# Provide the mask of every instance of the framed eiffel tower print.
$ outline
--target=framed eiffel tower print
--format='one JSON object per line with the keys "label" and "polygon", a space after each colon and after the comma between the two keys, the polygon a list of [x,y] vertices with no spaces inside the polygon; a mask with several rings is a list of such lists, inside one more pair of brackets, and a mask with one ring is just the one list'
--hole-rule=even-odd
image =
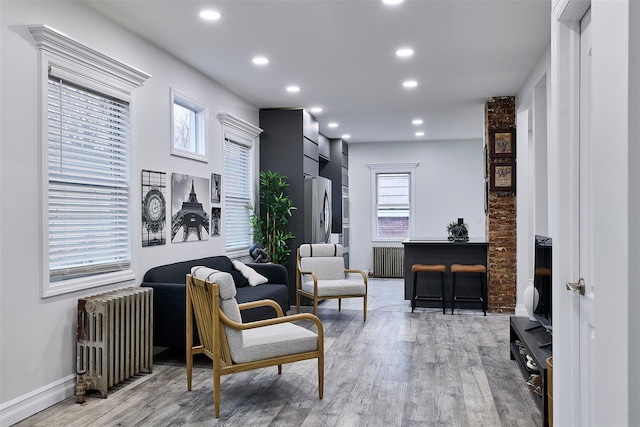
{"label": "framed eiffel tower print", "polygon": [[171,242],[182,242],[208,240],[210,227],[209,208],[209,179],[184,174],[172,173],[172,207],[171,230]]}

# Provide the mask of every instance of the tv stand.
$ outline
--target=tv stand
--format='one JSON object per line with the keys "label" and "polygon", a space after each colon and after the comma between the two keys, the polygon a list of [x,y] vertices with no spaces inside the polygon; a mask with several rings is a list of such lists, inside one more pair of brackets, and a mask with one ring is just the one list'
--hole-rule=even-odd
{"label": "tv stand", "polygon": [[[541,374],[540,394],[536,393],[535,388],[529,386],[534,399],[539,406],[541,410],[543,418],[543,427],[549,427],[549,407],[547,398],[549,391],[547,387],[547,364],[546,359],[552,355],[552,339],[551,334],[536,321],[532,321],[527,317],[518,317],[512,316],[510,319],[510,356],[511,360],[515,360],[520,369],[525,381],[528,381],[531,375],[537,373]],[[538,369],[536,370],[530,369],[527,365],[525,355],[521,354],[520,349],[522,348],[532,357]]]}
{"label": "tv stand", "polygon": [[542,328],[542,325],[539,323],[534,324],[536,325],[527,328],[524,330],[528,332],[539,328]]}

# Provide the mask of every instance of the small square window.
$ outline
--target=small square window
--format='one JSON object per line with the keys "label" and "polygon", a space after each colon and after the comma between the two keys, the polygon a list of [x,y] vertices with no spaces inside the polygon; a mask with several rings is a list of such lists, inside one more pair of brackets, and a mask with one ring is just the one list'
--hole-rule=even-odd
{"label": "small square window", "polygon": [[203,106],[177,91],[172,88],[171,93],[171,154],[201,161],[207,162],[206,151],[205,130],[206,124],[207,108]]}

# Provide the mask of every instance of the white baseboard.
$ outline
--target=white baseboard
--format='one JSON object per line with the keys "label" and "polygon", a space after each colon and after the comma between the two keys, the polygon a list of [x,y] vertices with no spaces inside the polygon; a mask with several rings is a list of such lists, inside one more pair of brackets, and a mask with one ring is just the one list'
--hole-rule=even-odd
{"label": "white baseboard", "polygon": [[7,427],[25,419],[32,415],[58,403],[74,395],[75,393],[76,373],[64,378],[0,405],[0,427]]}
{"label": "white baseboard", "polygon": [[515,316],[519,316],[528,317],[528,313],[524,304],[523,304],[520,303],[516,305],[515,310]]}

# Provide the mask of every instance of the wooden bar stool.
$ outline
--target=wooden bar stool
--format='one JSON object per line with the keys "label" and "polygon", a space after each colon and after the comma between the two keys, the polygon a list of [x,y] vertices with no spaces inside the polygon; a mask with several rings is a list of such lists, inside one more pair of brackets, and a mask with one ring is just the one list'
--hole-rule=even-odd
{"label": "wooden bar stool", "polygon": [[[453,315],[456,301],[477,301],[481,302],[484,315],[486,316],[487,306],[487,300],[486,273],[487,270],[485,266],[480,264],[474,265],[452,264],[451,267],[451,271],[453,276],[452,285],[452,305],[451,312]],[[461,273],[470,274],[478,274],[480,278],[480,296],[474,297],[458,297],[456,294],[456,276]]]}
{"label": "wooden bar stool", "polygon": [[[442,301],[443,314],[445,313],[446,307],[445,308],[444,274],[446,270],[446,266],[442,264],[429,265],[427,264],[412,264],[412,270],[414,274],[413,281],[413,293],[411,303],[412,313],[414,312],[415,306],[417,300],[438,301]],[[417,295],[417,281],[418,273],[440,273],[441,291],[440,296],[432,295]]]}

